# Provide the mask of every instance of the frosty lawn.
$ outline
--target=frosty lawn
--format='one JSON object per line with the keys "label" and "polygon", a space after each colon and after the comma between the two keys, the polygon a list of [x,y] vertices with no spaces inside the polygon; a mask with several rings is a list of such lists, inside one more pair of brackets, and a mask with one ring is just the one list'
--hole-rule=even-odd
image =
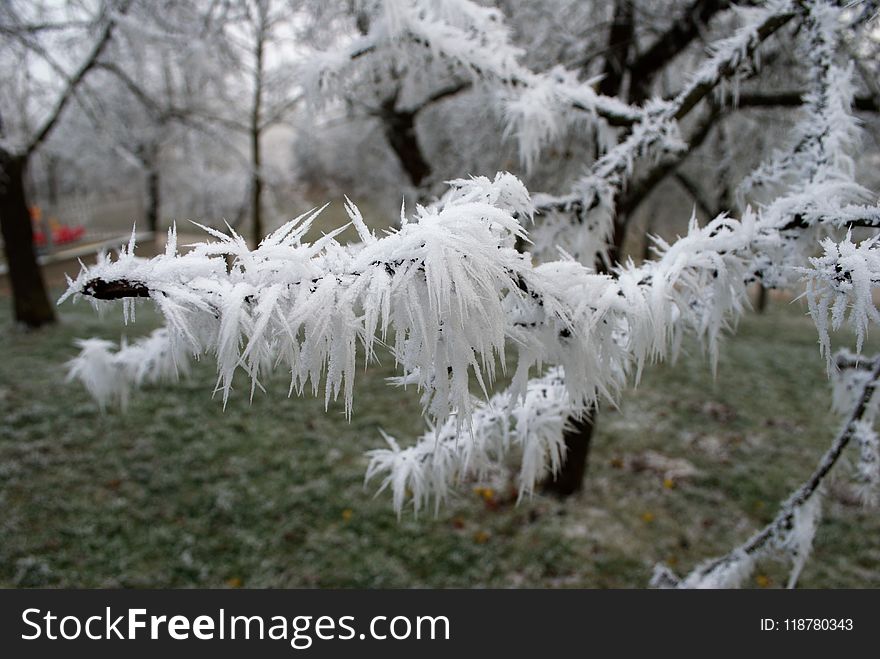
{"label": "frosty lawn", "polygon": [[[780,500],[807,475],[838,426],[828,409],[828,384],[816,342],[816,330],[800,305],[779,305],[766,316],[746,315],[737,334],[722,345],[717,383],[703,358],[692,349],[677,364],[650,367],[639,388],[624,395],[620,413],[603,410],[584,493],[563,503],[539,495],[516,506],[504,481],[464,484],[440,516],[404,514],[398,523],[389,497],[364,488],[365,451],[382,445],[379,427],[407,442],[422,431],[417,394],[385,386],[390,364],[360,373],[355,412],[349,424],[339,403],[325,415],[322,401],[313,397],[285,399],[285,376],[248,404],[248,382],[238,382],[225,412],[209,395],[216,376],[210,364],[197,365],[191,378],[175,387],[152,388],[133,400],[126,415],[112,411],[103,416],[82,388],[64,383],[63,363],[77,352],[72,339],[96,335],[117,341],[123,330],[117,313],[98,319],[86,304],[62,307],[62,325],[28,334],[11,329],[7,302],[0,309],[0,320],[7,328],[0,340],[0,471],[0,583],[4,586],[142,586],[279,587],[540,586],[645,587],[655,562],[666,561],[682,574],[700,560],[724,553],[771,519]],[[798,584],[803,587],[880,587],[880,520],[874,510],[855,505],[844,464],[827,498],[814,549]],[[784,583],[786,567],[767,564],[760,569],[752,585],[773,587]],[[129,336],[144,334],[159,321],[144,305]]]}

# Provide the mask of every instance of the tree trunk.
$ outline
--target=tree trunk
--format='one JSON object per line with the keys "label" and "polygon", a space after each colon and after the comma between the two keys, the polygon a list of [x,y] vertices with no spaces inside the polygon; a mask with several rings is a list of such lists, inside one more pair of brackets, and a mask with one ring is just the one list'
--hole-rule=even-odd
{"label": "tree trunk", "polygon": [[634,6],[632,0],[616,0],[611,28],[610,27],[603,72],[603,77],[599,84],[600,93],[610,96],[616,96],[620,93],[627,68],[629,53],[632,47],[635,29],[634,18]]}
{"label": "tree trunk", "polygon": [[252,227],[252,236],[253,246],[256,247],[260,243],[264,236],[262,213],[262,195],[263,183],[260,171],[261,163],[260,140],[260,134],[258,130],[254,130],[251,137],[252,145],[252,163],[253,171],[251,183],[251,205]]}
{"label": "tree trunk", "polygon": [[566,452],[562,466],[557,474],[548,478],[544,483],[543,488],[545,492],[561,497],[567,497],[579,491],[583,488],[584,477],[587,469],[589,452],[595,423],[595,409],[580,417],[572,416],[568,418],[569,428],[564,434],[564,440]]}
{"label": "tree trunk", "polygon": [[262,198],[263,184],[261,166],[261,146],[260,141],[263,129],[262,120],[263,89],[264,77],[264,49],[266,36],[266,8],[264,4],[258,2],[258,29],[255,47],[255,54],[254,87],[251,110],[250,123],[251,158],[252,175],[251,184],[251,203],[252,237],[253,247],[257,248],[264,236],[262,212]]}
{"label": "tree trunk", "polygon": [[655,244],[651,237],[652,227],[649,220],[647,225],[645,226],[642,247],[642,262],[644,262],[652,259],[654,255],[653,250]]}
{"label": "tree trunk", "polygon": [[614,226],[611,238],[611,244],[607,251],[607,258],[608,262],[600,261],[597,265],[597,271],[606,274],[610,274],[609,264],[613,266],[621,262],[627,231],[629,227],[629,218],[619,211],[617,216],[614,220]]}
{"label": "tree trunk", "polygon": [[430,173],[431,169],[422,152],[418,141],[415,126],[415,112],[399,111],[395,109],[397,94],[386,100],[383,104],[380,117],[387,140],[411,182],[413,186],[418,187]]}
{"label": "tree trunk", "polygon": [[766,309],[767,304],[769,295],[768,290],[765,286],[759,285],[757,298],[756,305],[756,311],[763,314]]}
{"label": "tree trunk", "polygon": [[25,158],[13,155],[0,148],[0,223],[12,292],[15,320],[33,328],[55,322],[54,308],[50,302],[34,248],[33,230],[24,188],[24,179],[27,163]]}
{"label": "tree trunk", "polygon": [[145,217],[147,228],[154,233],[154,239],[158,239],[160,228],[160,207],[161,203],[160,190],[160,173],[157,165],[152,165],[147,169],[146,184],[146,192],[147,200],[145,213]]}

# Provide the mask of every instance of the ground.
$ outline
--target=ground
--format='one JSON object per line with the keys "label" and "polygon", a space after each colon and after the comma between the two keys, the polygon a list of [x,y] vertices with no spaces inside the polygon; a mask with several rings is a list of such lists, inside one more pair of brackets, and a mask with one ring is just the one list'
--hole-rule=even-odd
{"label": "ground", "polygon": [[[12,327],[6,297],[0,300],[0,511],[0,586],[53,587],[530,587],[645,587],[656,562],[665,562],[679,573],[734,546],[772,518],[779,501],[808,475],[840,423],[829,411],[829,390],[813,327],[802,306],[775,302],[766,315],[746,315],[735,335],[724,343],[716,378],[697,346],[688,344],[678,363],[649,367],[640,384],[625,395],[618,410],[601,410],[585,492],[563,502],[537,495],[515,506],[504,484],[467,483],[440,514],[394,516],[386,493],[374,498],[375,484],[364,486],[365,450],[381,445],[380,427],[404,440],[423,430],[416,395],[383,385],[391,364],[367,368],[356,384],[354,419],[347,423],[338,404],[324,412],[322,399],[288,397],[283,375],[250,403],[243,382],[225,410],[211,395],[213,371],[206,362],[180,385],[149,388],[123,412],[101,414],[79,385],[65,383],[64,362],[75,354],[74,337],[137,335],[153,327],[158,319],[143,306],[135,326],[124,329],[117,313],[99,319],[87,304],[63,305],[60,325],[29,334]],[[850,487],[851,465],[842,464],[827,499],[814,550],[800,581],[802,587],[880,587],[880,514],[855,503]],[[775,588],[785,581],[782,565],[764,564],[751,585]]]}

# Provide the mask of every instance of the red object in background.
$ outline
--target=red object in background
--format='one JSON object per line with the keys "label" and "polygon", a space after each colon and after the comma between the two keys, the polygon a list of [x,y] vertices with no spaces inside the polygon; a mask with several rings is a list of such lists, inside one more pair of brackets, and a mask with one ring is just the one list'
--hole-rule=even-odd
{"label": "red object in background", "polygon": [[[78,241],[82,238],[85,232],[85,228],[81,226],[74,226],[62,225],[52,229],[52,245],[63,245]],[[43,231],[39,229],[34,229],[34,242],[39,247],[46,246],[46,237]]]}
{"label": "red object in background", "polygon": [[80,226],[75,226],[63,225],[54,230],[53,231],[53,242],[57,244],[63,244],[77,241],[84,235],[85,231],[84,227]]}
{"label": "red object in background", "polygon": [[[54,218],[50,218],[49,222],[51,229],[52,245],[63,245],[78,241],[83,237],[86,229],[82,226],[76,226],[62,225]],[[45,247],[47,242],[46,237],[40,222],[42,215],[41,211],[39,207],[31,207],[31,216],[35,225],[33,229],[34,242],[37,247]]]}

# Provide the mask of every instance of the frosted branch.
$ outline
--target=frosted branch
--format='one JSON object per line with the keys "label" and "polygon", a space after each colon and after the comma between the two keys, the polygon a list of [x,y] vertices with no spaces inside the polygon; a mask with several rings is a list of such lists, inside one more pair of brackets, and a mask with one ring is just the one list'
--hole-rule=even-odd
{"label": "frosted branch", "polygon": [[390,57],[405,67],[412,67],[414,61],[432,58],[448,62],[456,72],[493,93],[507,124],[507,133],[518,140],[521,161],[530,169],[541,149],[577,122],[599,122],[614,126],[629,126],[641,121],[643,111],[614,98],[598,94],[594,89],[597,79],[580,81],[576,72],[557,67],[545,72],[534,72],[521,63],[522,51],[511,43],[509,32],[498,9],[483,6],[467,0],[383,0],[383,10],[371,24],[369,34],[340,50],[315,56],[303,69],[313,99],[345,94],[362,69],[372,66],[386,66]]}
{"label": "frosted branch", "polygon": [[396,440],[385,435],[389,448],[372,450],[367,455],[371,459],[365,477],[366,482],[384,476],[378,492],[390,489],[395,510],[400,514],[409,499],[416,514],[434,498],[436,510],[449,496],[450,488],[468,476],[484,477],[514,448],[522,453],[518,484],[519,497],[530,494],[538,482],[550,472],[555,473],[563,461],[565,449],[562,439],[567,420],[573,409],[565,385],[564,374],[560,368],[553,368],[543,377],[529,382],[524,396],[517,398],[507,391],[495,395],[485,402],[476,402],[468,431],[462,432],[461,424],[454,417],[425,433],[413,446],[401,449]]}
{"label": "frosted branch", "polygon": [[861,446],[867,444],[869,448],[861,450],[874,456],[876,449],[876,437],[872,428],[880,399],[876,394],[880,369],[880,357],[875,357],[869,361],[871,367],[857,392],[847,420],[827,451],[823,455],[813,473],[782,505],[780,511],[770,523],[744,543],[722,557],[705,562],[680,581],[665,565],[656,567],[651,584],[658,587],[696,588],[738,588],[752,574],[757,560],[769,556],[783,556],[790,560],[792,568],[788,586],[793,588],[810,551],[820,513],[821,488],[826,478],[838,461],[849,443],[853,441]]}
{"label": "frosted branch", "polygon": [[669,102],[653,100],[645,106],[643,116],[633,127],[627,138],[605,154],[592,165],[588,174],[577,181],[569,193],[558,197],[548,195],[536,196],[536,210],[540,213],[564,212],[573,213],[586,228],[595,227],[597,241],[605,241],[613,232],[613,221],[618,198],[630,181],[635,162],[649,154],[659,158],[687,150],[688,146],[681,140],[678,123],[683,118],[722,81],[734,77],[753,55],[761,43],[785,24],[794,16],[792,3],[787,0],[780,0],[768,3],[759,9],[741,10],[747,22],[731,36],[716,43],[711,56],[693,75],[683,90]]}

